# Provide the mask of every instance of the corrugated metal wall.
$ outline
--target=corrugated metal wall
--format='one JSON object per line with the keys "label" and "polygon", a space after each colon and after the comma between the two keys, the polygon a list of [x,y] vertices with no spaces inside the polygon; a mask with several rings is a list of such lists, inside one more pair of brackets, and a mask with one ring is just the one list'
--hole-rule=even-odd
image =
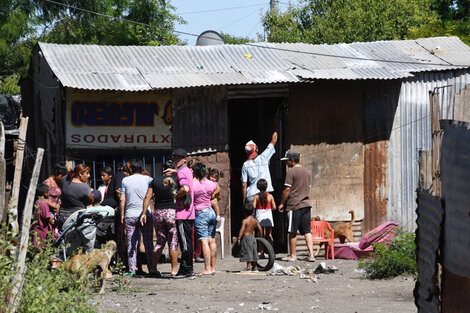
{"label": "corrugated metal wall", "polygon": [[220,86],[216,87],[207,87],[176,89],[172,92],[173,119],[172,126],[172,148],[183,148],[190,153],[193,152],[197,153],[220,152],[228,150],[228,117],[227,90],[225,86]]}
{"label": "corrugated metal wall", "polygon": [[454,95],[462,90],[470,81],[470,69],[469,70],[455,71],[420,73],[416,77],[403,80],[401,87],[399,100],[391,134],[388,153],[387,184],[388,203],[387,208],[388,214],[387,219],[399,222],[405,228],[412,230],[416,228],[416,191],[419,179],[419,150],[431,150],[431,137],[429,92],[434,90],[434,88],[448,86],[448,87],[438,89],[443,117],[452,119]]}

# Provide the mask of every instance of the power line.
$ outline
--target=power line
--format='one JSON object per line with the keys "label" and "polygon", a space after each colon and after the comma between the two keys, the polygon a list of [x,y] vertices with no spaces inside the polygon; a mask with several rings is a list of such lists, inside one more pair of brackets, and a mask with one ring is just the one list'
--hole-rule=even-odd
{"label": "power line", "polygon": [[[244,43],[243,45],[257,48],[274,50],[309,55],[355,60],[370,61],[387,63],[404,64],[427,65],[431,65],[449,67],[470,67],[468,64],[447,64],[430,62],[426,63],[415,61],[390,60],[374,58],[365,58],[352,56],[323,53],[307,51],[302,51],[271,46],[252,43]],[[160,27],[153,25],[113,16],[73,6],[52,0],[44,0],[47,2],[59,5],[91,14],[109,18],[115,20],[131,23],[138,25],[155,28],[156,29],[163,30]],[[168,29],[167,31],[178,34],[196,37],[199,37],[200,35],[192,33]],[[211,38],[209,39],[224,41],[222,39]]]}
{"label": "power line", "polygon": [[234,10],[243,8],[247,8],[259,6],[263,6],[267,4],[268,3],[257,3],[259,4],[255,4],[243,6],[234,7],[224,8],[214,9],[198,11],[188,12],[176,13],[179,15],[185,15],[203,13],[216,12],[223,11]]}
{"label": "power line", "polygon": [[221,30],[238,22],[259,12],[259,11],[257,8],[256,10],[248,14],[243,16],[244,17],[239,18],[234,21],[227,24],[219,28]]}

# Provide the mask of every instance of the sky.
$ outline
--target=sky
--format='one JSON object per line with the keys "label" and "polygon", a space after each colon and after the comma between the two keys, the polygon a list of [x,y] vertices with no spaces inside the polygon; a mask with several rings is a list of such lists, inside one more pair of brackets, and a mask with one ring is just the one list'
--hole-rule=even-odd
{"label": "sky", "polygon": [[[187,24],[183,25],[177,25],[176,30],[195,34],[199,34],[206,30],[212,30],[229,34],[234,36],[245,37],[252,39],[257,40],[259,34],[264,35],[261,19],[262,15],[269,9],[269,0],[261,1],[263,0],[171,0],[171,4],[176,8],[176,14],[186,20]],[[194,45],[198,37],[186,35],[179,35],[181,39],[185,40],[188,45]],[[289,0],[278,1],[278,7],[282,12],[287,8]],[[290,0],[291,3],[295,5],[302,0]],[[211,12],[194,13],[201,11],[206,11],[209,10],[215,10]]]}

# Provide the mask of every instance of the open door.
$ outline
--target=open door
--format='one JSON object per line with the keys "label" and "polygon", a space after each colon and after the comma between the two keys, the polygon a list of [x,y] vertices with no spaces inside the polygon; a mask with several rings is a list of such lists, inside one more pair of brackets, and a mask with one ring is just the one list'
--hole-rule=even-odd
{"label": "open door", "polygon": [[[235,99],[229,100],[229,136],[231,171],[231,224],[232,236],[237,236],[243,219],[243,207],[241,191],[241,169],[246,159],[246,155],[244,149],[245,143],[252,139],[257,145],[260,153],[265,149],[271,140],[272,132],[278,131],[278,141],[275,148],[276,152],[271,159],[270,166],[271,177],[274,190],[273,196],[274,196],[277,204],[280,200],[285,170],[285,165],[279,160],[284,152],[283,137],[283,122],[284,118],[285,98],[275,98],[263,98]],[[287,248],[286,237],[286,230],[283,215],[277,211],[273,211],[274,226],[273,231],[274,243],[274,247],[277,252],[283,251]]]}

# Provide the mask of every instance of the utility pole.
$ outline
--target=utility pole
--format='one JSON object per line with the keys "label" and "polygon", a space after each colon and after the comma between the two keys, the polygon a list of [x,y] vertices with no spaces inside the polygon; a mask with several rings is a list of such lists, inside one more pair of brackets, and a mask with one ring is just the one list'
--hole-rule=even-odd
{"label": "utility pole", "polygon": [[[278,0],[270,0],[270,11],[269,11],[271,15],[275,14],[277,11],[277,4]],[[268,42],[271,42],[271,31],[268,27],[269,32],[268,37]]]}
{"label": "utility pole", "polygon": [[276,11],[277,7],[277,0],[270,0],[270,13],[274,13]]}

